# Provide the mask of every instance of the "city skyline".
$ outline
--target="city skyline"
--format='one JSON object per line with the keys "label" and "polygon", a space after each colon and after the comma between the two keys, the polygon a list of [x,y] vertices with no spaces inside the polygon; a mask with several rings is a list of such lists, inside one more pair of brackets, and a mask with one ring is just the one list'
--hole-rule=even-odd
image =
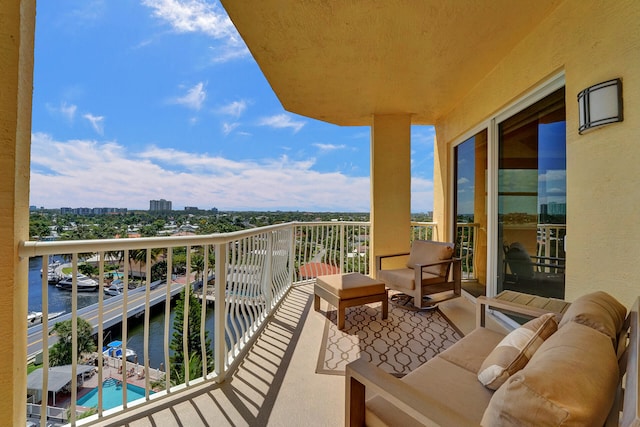
{"label": "city skyline", "polygon": [[[37,2],[32,131],[31,206],[66,206],[70,201],[85,206],[122,206],[142,210],[158,194],[174,203],[176,210],[188,206],[215,206],[222,210],[370,211],[370,127],[341,127],[285,112],[218,1],[145,0],[123,4],[99,0],[70,0],[61,5],[55,2]],[[412,131],[412,212],[431,211],[433,206],[433,126],[413,126]]]}

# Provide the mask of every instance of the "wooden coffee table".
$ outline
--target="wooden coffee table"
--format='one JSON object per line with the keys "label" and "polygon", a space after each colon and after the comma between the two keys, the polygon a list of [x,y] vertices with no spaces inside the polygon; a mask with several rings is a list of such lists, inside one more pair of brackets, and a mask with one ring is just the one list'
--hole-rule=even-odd
{"label": "wooden coffee table", "polygon": [[345,308],[381,301],[382,303],[382,319],[386,319],[388,315],[388,293],[383,282],[371,278],[359,273],[349,273],[347,274],[342,274],[318,276],[314,287],[314,307],[315,311],[319,311],[320,305],[320,298],[324,299],[330,304],[337,308],[337,325],[338,329],[344,329],[345,323]]}

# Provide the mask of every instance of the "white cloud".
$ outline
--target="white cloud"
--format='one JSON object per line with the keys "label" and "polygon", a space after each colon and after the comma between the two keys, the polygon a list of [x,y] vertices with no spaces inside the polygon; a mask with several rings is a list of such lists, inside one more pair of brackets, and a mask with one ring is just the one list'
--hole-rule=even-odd
{"label": "white cloud", "polygon": [[221,42],[221,46],[212,46],[216,54],[214,61],[220,62],[240,57],[248,56],[249,52],[230,19],[222,8],[217,5],[201,0],[144,0],[143,4],[154,10],[153,15],[169,24],[176,31],[180,33],[203,33]]}
{"label": "white cloud", "polygon": [[228,115],[235,117],[239,117],[243,114],[247,107],[247,101],[243,100],[238,100],[240,101],[235,101],[228,104],[220,108],[218,111],[223,114]]}
{"label": "white cloud", "polygon": [[550,188],[545,191],[549,194],[557,194],[564,195],[566,192],[566,188],[558,187],[553,187],[555,188]]}
{"label": "white cloud", "polygon": [[83,118],[87,119],[90,123],[94,129],[99,135],[103,135],[104,131],[104,116],[95,116],[91,113],[87,113],[83,115]]}
{"label": "white cloud", "polygon": [[166,21],[178,32],[203,32],[216,38],[220,38],[229,37],[234,31],[233,25],[228,17],[214,5],[202,0],[144,0],[142,4],[154,9],[154,15],[159,18]]}
{"label": "white cloud", "polygon": [[200,110],[206,98],[206,92],[204,89],[204,82],[199,82],[194,86],[186,91],[188,92],[183,96],[174,99],[170,102],[177,104],[182,105],[186,107],[197,111]]}
{"label": "white cloud", "polygon": [[141,41],[132,47],[133,50],[141,49],[151,44],[154,41],[150,38]]}
{"label": "white cloud", "polygon": [[471,182],[470,181],[468,178],[464,177],[463,177],[459,179],[458,178],[457,184],[459,185],[463,185]]}
{"label": "white cloud", "polygon": [[546,173],[539,174],[538,179],[541,181],[551,182],[554,181],[566,182],[566,170],[562,169],[554,169],[552,170],[546,170]]}
{"label": "white cloud", "polygon": [[61,8],[63,18],[59,25],[66,31],[73,31],[80,26],[93,26],[102,19],[107,11],[107,5],[104,0],[86,0],[79,2],[74,2],[70,10],[68,10]]}
{"label": "white cloud", "polygon": [[411,190],[411,212],[427,212],[433,210],[433,180],[424,178],[412,177],[411,182],[412,189]]}
{"label": "white cloud", "polygon": [[174,206],[197,206],[233,210],[270,209],[360,211],[369,211],[369,177],[350,177],[338,172],[325,173],[314,170],[314,160],[295,161],[286,156],[274,159],[252,160],[233,160],[206,154],[198,154],[152,146],[141,152],[132,152],[116,142],[102,142],[91,140],[78,140],[58,141],[45,133],[34,133],[32,138],[31,198],[32,204],[54,208],[62,205],[127,207],[133,209],[147,209],[149,200],[156,198],[161,188],[164,199],[172,200]]}
{"label": "white cloud", "polygon": [[259,121],[259,125],[263,126],[267,126],[275,128],[292,128],[296,134],[306,124],[302,121],[296,121],[292,119],[289,115],[285,114],[281,114],[277,115],[263,118]]}
{"label": "white cloud", "polygon": [[347,148],[345,144],[336,145],[334,144],[330,144],[316,143],[312,145],[316,147],[322,152],[327,152],[344,149]]}
{"label": "white cloud", "polygon": [[68,106],[66,102],[62,102],[59,110],[69,121],[73,121],[77,110],[77,106],[73,104],[69,105]]}
{"label": "white cloud", "polygon": [[68,104],[65,102],[61,102],[59,107],[55,107],[49,104],[45,104],[46,109],[54,116],[63,116],[67,120],[72,123],[74,121],[77,110],[77,106],[73,104]]}
{"label": "white cloud", "polygon": [[222,130],[225,136],[228,135],[235,129],[239,126],[239,123],[235,122],[237,123],[223,123],[222,127],[223,129]]}
{"label": "white cloud", "polygon": [[427,146],[428,148],[433,146],[435,135],[435,128],[432,126],[427,126],[413,125],[411,129],[411,136],[412,144],[418,144]]}

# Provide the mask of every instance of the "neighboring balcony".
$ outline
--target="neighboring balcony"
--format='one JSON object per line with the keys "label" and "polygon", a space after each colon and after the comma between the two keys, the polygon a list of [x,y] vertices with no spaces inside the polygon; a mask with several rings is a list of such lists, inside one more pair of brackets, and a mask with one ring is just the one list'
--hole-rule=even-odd
{"label": "neighboring balcony", "polygon": [[[69,365],[66,384],[53,381],[57,374],[53,370],[43,369],[38,384],[29,383],[30,402],[27,409],[30,420],[46,412],[53,423],[116,425],[147,416],[144,411],[166,411],[173,420],[155,420],[156,425],[176,425],[261,424],[289,413],[307,418],[316,413],[320,425],[342,424],[344,381],[342,376],[316,374],[314,370],[326,317],[312,311],[313,282],[318,275],[353,272],[369,274],[369,223],[349,222],[291,223],[226,234],[165,238],[124,239],[62,242],[25,242],[20,249],[22,257],[42,257],[43,274],[40,284],[43,326],[29,327],[28,356],[47,366],[57,355],[50,349],[58,337],[49,333],[56,322],[71,318],[71,354],[77,354],[79,346],[77,319],[82,318],[91,324],[99,348],[83,362]],[[67,266],[73,276],[71,290],[65,291],[70,305],[68,313],[48,321],[50,300],[59,289],[48,283],[47,267],[54,258]],[[91,282],[77,276],[80,267],[87,258],[96,259],[98,292],[77,292]],[[189,298],[184,298],[182,330],[192,331],[175,338],[175,298],[192,294],[200,307],[198,312],[189,311]],[[109,297],[102,291],[115,275],[122,288]],[[425,233],[421,238],[435,236],[435,225],[430,223],[413,225]],[[159,273],[157,265],[163,265],[164,278],[134,286],[141,276],[148,279]],[[171,361],[176,347],[183,351],[185,361],[179,368]],[[121,396],[119,405],[109,404],[114,385]],[[103,345],[120,341],[121,347],[103,352]],[[106,273],[112,264],[118,264],[117,273]],[[92,294],[92,304],[82,307]],[[291,406],[291,410],[283,411],[280,405]],[[178,375],[165,374],[174,370],[181,371]]]}

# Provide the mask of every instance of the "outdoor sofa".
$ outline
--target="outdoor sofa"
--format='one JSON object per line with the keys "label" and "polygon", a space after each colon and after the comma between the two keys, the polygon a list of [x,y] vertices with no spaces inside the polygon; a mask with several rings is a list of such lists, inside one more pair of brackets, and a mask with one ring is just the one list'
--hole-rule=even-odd
{"label": "outdoor sofa", "polygon": [[[640,426],[638,411],[638,348],[640,340],[638,313],[639,298],[625,319],[626,308],[605,292],[597,292],[577,298],[563,314],[544,314],[543,310],[499,300],[480,297],[477,302],[477,328],[454,345],[401,379],[397,378],[361,359],[346,366],[346,425],[385,425],[500,426],[504,425],[535,426]],[[535,318],[507,336],[485,327],[485,311],[488,307]],[[527,331],[528,342],[520,341],[520,349],[512,346]],[[495,391],[480,382],[479,377],[489,372],[484,378]]]}

